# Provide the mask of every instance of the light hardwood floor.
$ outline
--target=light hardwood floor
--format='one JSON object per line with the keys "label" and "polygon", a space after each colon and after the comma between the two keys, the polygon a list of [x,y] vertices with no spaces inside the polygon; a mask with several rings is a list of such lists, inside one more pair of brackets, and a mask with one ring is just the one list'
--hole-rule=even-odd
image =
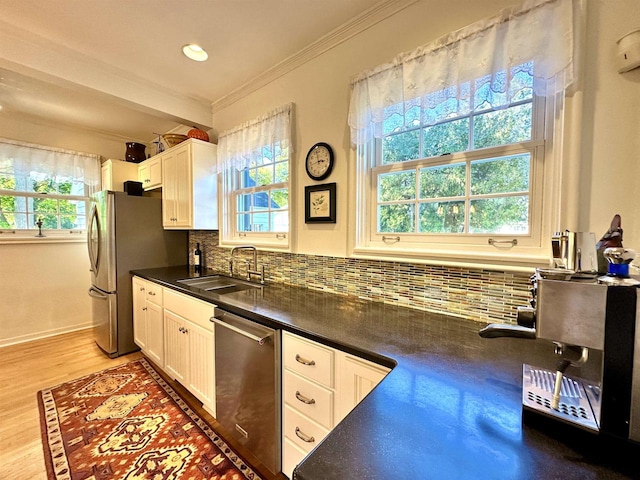
{"label": "light hardwood floor", "polygon": [[[41,389],[54,386],[76,378],[142,357],[140,351],[110,360],[94,343],[92,330],[88,329],[12,346],[0,348],[0,479],[15,480],[47,480],[42,447],[37,400],[37,392]],[[197,400],[178,384],[166,378],[175,390],[206,420],[223,436],[227,438],[214,419],[203,410]],[[266,480],[287,479],[282,474],[274,478],[240,446],[229,440],[230,445],[243,455]]]}

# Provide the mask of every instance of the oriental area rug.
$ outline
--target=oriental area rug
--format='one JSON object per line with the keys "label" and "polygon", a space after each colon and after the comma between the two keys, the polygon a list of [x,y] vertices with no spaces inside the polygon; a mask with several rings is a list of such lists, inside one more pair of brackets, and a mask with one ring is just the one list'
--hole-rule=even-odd
{"label": "oriental area rug", "polygon": [[259,480],[257,473],[228,446],[223,439],[180,398],[146,360],[140,359],[38,392],[42,438],[48,477],[53,480],[162,479]]}

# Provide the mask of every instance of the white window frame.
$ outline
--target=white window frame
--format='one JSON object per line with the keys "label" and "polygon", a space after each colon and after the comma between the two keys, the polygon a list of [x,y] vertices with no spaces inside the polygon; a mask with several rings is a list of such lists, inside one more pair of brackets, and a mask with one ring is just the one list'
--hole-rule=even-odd
{"label": "white window frame", "polygon": [[[32,199],[36,198],[75,201],[84,202],[85,208],[85,228],[73,229],[63,228],[57,229],[39,228],[0,228],[0,243],[69,243],[86,243],[87,239],[86,228],[90,210],[91,194],[99,185],[100,172],[99,161],[99,156],[91,154],[86,154],[39,145],[31,144],[5,139],[0,139],[0,143],[11,145],[29,155],[29,151],[47,151],[53,154],[85,157],[84,177],[84,195],[52,193],[41,193],[24,190],[0,189],[0,196],[9,196],[17,198]],[[49,173],[42,168],[34,167],[39,174],[56,176],[56,167],[52,164]],[[58,209],[56,215],[59,222],[61,214]],[[92,168],[87,162],[95,162]],[[27,211],[27,216],[35,213]]]}
{"label": "white window frame", "polygon": [[[382,148],[382,139],[376,139],[363,146],[357,147],[350,174],[355,210],[355,227],[351,235],[350,255],[357,258],[415,261],[429,264],[476,267],[499,268],[503,270],[528,271],[533,267],[549,263],[549,242],[552,226],[558,223],[560,216],[560,194],[546,193],[560,190],[560,172],[562,168],[562,144],[564,105],[563,98],[547,99],[534,97],[532,141],[451,154],[444,158],[421,159],[378,166]],[[377,234],[377,173],[405,170],[407,166],[416,167],[435,164],[456,163],[524,151],[531,151],[531,174],[530,231],[527,235],[473,234],[422,234],[416,235],[399,233]],[[517,245],[511,243],[515,238]]]}
{"label": "white window frame", "polygon": [[[270,184],[264,186],[240,187],[240,178],[244,170],[228,169],[223,172],[223,184],[228,186],[227,193],[223,194],[226,213],[224,214],[227,234],[223,238],[222,245],[236,245],[248,243],[258,246],[279,249],[288,249],[291,226],[291,175],[291,151],[287,159],[289,181]],[[237,226],[238,210],[237,212],[238,198],[241,195],[261,193],[287,188],[289,200],[287,209],[277,210],[282,212],[286,211],[288,219],[288,231],[240,231]],[[272,211],[270,206],[267,211]]]}
{"label": "white window frame", "polygon": [[[218,158],[218,170],[221,174],[220,179],[222,196],[221,209],[220,246],[227,247],[248,244],[267,250],[284,251],[291,251],[292,245],[291,239],[294,198],[292,178],[294,178],[292,157],[294,153],[291,136],[293,109],[292,103],[280,107],[260,117],[221,134],[219,139]],[[281,211],[287,211],[288,231],[240,231],[237,227],[237,200],[239,195],[265,192],[279,189],[288,189],[288,208]],[[282,143],[287,150],[288,180],[267,185],[241,188],[240,176],[247,167],[252,167],[252,160],[259,149],[270,146],[275,150],[277,143]]]}

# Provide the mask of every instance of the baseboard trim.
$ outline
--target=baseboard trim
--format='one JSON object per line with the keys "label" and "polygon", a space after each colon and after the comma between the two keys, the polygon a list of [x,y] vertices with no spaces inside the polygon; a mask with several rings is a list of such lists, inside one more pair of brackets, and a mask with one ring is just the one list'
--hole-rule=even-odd
{"label": "baseboard trim", "polygon": [[42,339],[62,334],[93,328],[95,326],[91,323],[82,323],[84,324],[75,325],[48,330],[43,332],[39,332],[20,336],[3,339],[0,339],[0,348]]}

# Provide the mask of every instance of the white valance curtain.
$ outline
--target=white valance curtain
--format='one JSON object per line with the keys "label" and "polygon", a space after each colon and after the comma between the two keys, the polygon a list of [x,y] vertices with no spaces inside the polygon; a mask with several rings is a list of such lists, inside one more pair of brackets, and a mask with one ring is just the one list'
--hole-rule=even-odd
{"label": "white valance curtain", "polygon": [[[361,145],[383,136],[385,119],[398,112],[403,116],[406,111],[417,105],[421,107],[422,125],[434,124],[441,120],[467,114],[477,107],[505,108],[509,106],[509,99],[517,100],[517,95],[510,95],[510,82],[519,76],[514,70],[523,69],[533,76],[533,91],[538,96],[552,96],[565,91],[577,78],[579,36],[584,15],[584,0],[527,0],[520,6],[502,10],[498,15],[480,21],[444,36],[411,52],[400,54],[391,62],[362,73],[353,78],[349,117],[352,145]],[[477,89],[484,98],[478,98],[474,88],[478,81],[489,83],[489,88]]]}
{"label": "white valance curtain", "polygon": [[78,152],[5,139],[0,139],[0,175],[20,176],[33,178],[44,177],[53,179],[58,183],[69,181],[75,184],[84,184],[87,188],[81,195],[89,195],[100,188],[101,178],[100,160],[98,155]]}
{"label": "white valance curtain", "polygon": [[282,149],[290,148],[291,140],[291,118],[292,104],[286,104],[258,118],[240,125],[231,130],[223,132],[219,135],[218,146],[218,172],[231,168],[241,170],[250,165],[253,160],[258,164],[262,164],[262,147],[279,142]]}

